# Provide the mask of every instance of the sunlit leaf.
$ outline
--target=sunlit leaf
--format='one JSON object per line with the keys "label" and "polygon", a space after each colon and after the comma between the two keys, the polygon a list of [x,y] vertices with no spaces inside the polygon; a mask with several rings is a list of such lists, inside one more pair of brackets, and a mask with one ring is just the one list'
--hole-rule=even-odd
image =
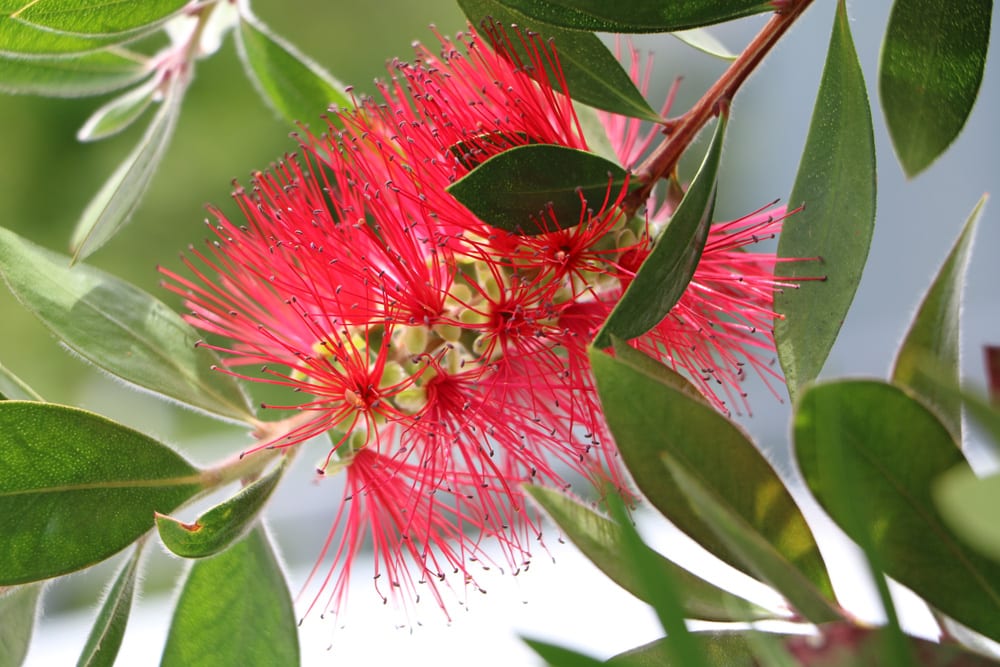
{"label": "sunlit leaf", "polygon": [[[553,39],[571,97],[591,106],[616,113],[657,121],[659,117],[642,95],[618,61],[597,36],[591,33],[567,29],[534,19],[519,11],[505,6],[497,0],[458,0],[458,4],[474,26],[480,26],[484,20],[495,21],[508,30],[515,24],[520,30],[538,32],[544,40]],[[510,42],[524,60],[528,62],[519,40],[515,38]],[[550,71],[547,80],[556,81]]]}
{"label": "sunlit leaf", "polygon": [[132,608],[139,561],[142,549],[137,547],[134,553],[124,564],[107,594],[90,633],[77,665],[83,667],[113,666],[117,657]]}
{"label": "sunlit leaf", "polygon": [[96,110],[88,119],[77,133],[77,139],[82,142],[101,140],[120,132],[128,127],[143,114],[152,102],[159,84],[156,79],[151,79],[142,85],[136,87],[109,101]]}
{"label": "sunlit leaf", "polygon": [[84,358],[110,373],[147,390],[162,394],[187,405],[233,420],[246,421],[252,417],[252,411],[239,385],[231,377],[211,370],[217,359],[209,350],[195,347],[197,336],[192,328],[163,303],[126,282],[86,265],[69,266],[69,258],[41,248],[6,230],[0,228],[0,273],[18,300],[56,334],[65,345]]}
{"label": "sunlit leaf", "polygon": [[98,95],[127,86],[141,79],[148,71],[141,59],[109,51],[101,51],[73,57],[20,59],[0,57],[0,92],[61,97],[73,97]]}
{"label": "sunlit leaf", "polygon": [[224,665],[298,665],[300,656],[297,629],[290,593],[265,531],[258,527],[232,547],[212,557],[196,561],[190,571],[181,591],[161,661],[161,667],[192,667]]}
{"label": "sunlit leaf", "polygon": [[612,335],[625,340],[642,335],[658,324],[676,304],[693,276],[707,240],[714,208],[718,171],[727,117],[720,114],[718,125],[703,162],[683,199],[667,225],[659,235],[653,249],[642,265],[596,336],[594,345],[603,348],[610,345]]}
{"label": "sunlit leaf", "polygon": [[[966,464],[945,426],[930,411],[899,388],[877,381],[853,380],[821,384],[803,393],[794,421],[795,452],[807,484],[835,521],[858,542],[869,541],[886,573],[908,587],[946,615],[994,639],[1000,639],[1000,565],[976,553],[952,534],[940,517],[932,497],[932,485],[945,472]],[[838,482],[839,476],[850,482],[846,485]]]}
{"label": "sunlit leaf", "polygon": [[21,8],[11,13],[11,19],[56,32],[80,35],[117,35],[154,27],[176,14],[187,4],[189,0],[76,0],[21,0]]}
{"label": "sunlit leaf", "polygon": [[1000,505],[1000,474],[994,474],[988,477],[980,478],[967,468],[963,467],[946,473],[938,480],[934,490],[937,503],[942,515],[948,524],[965,542],[996,561],[1000,561],[1000,522],[997,522],[995,511]]}
{"label": "sunlit leaf", "polygon": [[[956,242],[925,296],[898,351],[892,373],[892,381],[911,390],[933,410],[949,430],[957,444],[961,446],[961,399],[946,388],[959,386],[959,356],[961,295],[977,223],[986,200],[984,195],[973,210]],[[932,361],[939,376],[931,380],[920,368]]]}
{"label": "sunlit leaf", "polygon": [[876,190],[875,147],[867,92],[849,28],[844,1],[840,2],[803,156],[789,202],[791,206],[806,206],[785,223],[778,248],[780,258],[807,258],[801,261],[778,262],[775,272],[781,277],[806,279],[794,289],[787,288],[775,294],[775,308],[781,317],[775,321],[775,341],[790,395],[794,399],[802,385],[815,378],[823,366],[852,301],[866,261],[874,227]]}
{"label": "sunlit leaf", "polygon": [[[613,521],[560,492],[536,486],[527,486],[526,491],[548,514],[564,533],[604,574],[641,600],[650,602],[650,596],[641,583],[634,568],[629,567],[624,557],[625,537],[620,526]],[[776,617],[774,613],[769,612],[698,577],[649,549],[650,556],[656,563],[655,568],[662,570],[663,576],[669,576],[678,590],[687,616],[703,620],[734,621]]]}
{"label": "sunlit leaf", "polygon": [[603,410],[623,460],[637,486],[654,506],[677,526],[714,554],[741,570],[752,573],[742,558],[720,539],[663,470],[660,454],[668,453],[697,475],[702,485],[716,493],[745,522],[759,532],[774,549],[797,568],[829,599],[833,599],[831,583],[811,530],[782,481],[767,461],[738,427],[703,401],[691,397],[654,374],[592,349],[590,357]]}
{"label": "sunlit leaf", "polygon": [[4,547],[0,552],[0,586],[43,579],[78,570],[98,562],[123,549],[153,526],[153,511],[171,511],[203,488],[198,471],[171,449],[142,434],[93,413],[65,406],[32,402],[0,401],[0,493],[0,533]]}
{"label": "sunlit leaf", "polygon": [[830,621],[840,618],[841,614],[823,594],[760,532],[740,515],[736,509],[728,503],[721,493],[704,485],[695,471],[689,469],[668,452],[663,452],[660,457],[680,491],[686,496],[694,511],[725,546],[742,560],[745,567],[760,579],[769,584],[785,596],[793,607],[805,618],[815,623]]}
{"label": "sunlit leaf", "polygon": [[127,222],[139,204],[166,150],[179,114],[186,84],[179,77],[165,94],[160,107],[138,144],[89,202],[75,228],[70,245],[75,261],[82,260],[110,240]]}
{"label": "sunlit leaf", "polygon": [[242,5],[239,26],[236,32],[238,50],[246,71],[264,99],[290,123],[318,121],[320,116],[332,105],[348,108],[353,106],[351,99],[346,93],[343,85],[325,70],[299,51],[291,44],[274,34]]}
{"label": "sunlit leaf", "polygon": [[895,0],[882,47],[879,72],[879,91],[886,122],[895,151],[906,174],[912,178],[932,163],[957,137],[971,112],[983,77],[990,35],[992,0]]}
{"label": "sunlit leaf", "polygon": [[448,192],[487,224],[516,234],[535,235],[580,224],[584,208],[599,210],[604,202],[620,192],[626,181],[626,171],[616,164],[592,153],[556,145],[536,144],[511,148],[491,157],[447,188]]}
{"label": "sunlit leaf", "polygon": [[672,0],[668,2],[651,2],[647,0],[617,0],[611,3],[604,0],[497,0],[498,4],[512,11],[516,11],[537,20],[577,30],[623,33],[670,32],[709,25],[774,10],[774,3],[767,0],[728,0],[722,3],[715,0]]}
{"label": "sunlit leaf", "polygon": [[244,488],[236,495],[202,514],[192,524],[185,524],[172,517],[157,513],[156,524],[161,539],[166,547],[179,556],[190,558],[200,558],[216,554],[246,534],[259,514],[281,477],[284,468],[279,466],[269,474]]}
{"label": "sunlit leaf", "polygon": [[39,598],[42,591],[42,584],[32,584],[0,590],[0,665],[15,667],[23,663],[28,652],[35,623]]}

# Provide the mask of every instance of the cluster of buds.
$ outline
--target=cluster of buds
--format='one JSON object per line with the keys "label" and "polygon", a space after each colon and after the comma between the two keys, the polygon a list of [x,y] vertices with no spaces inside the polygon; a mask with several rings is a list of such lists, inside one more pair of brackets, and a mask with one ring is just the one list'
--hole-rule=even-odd
{"label": "cluster of buds", "polygon": [[[320,475],[345,474],[345,494],[313,576],[322,582],[312,604],[340,610],[352,561],[365,543],[374,546],[376,586],[384,597],[408,606],[426,590],[444,610],[443,588],[474,585],[473,562],[518,570],[528,564],[539,523],[525,506],[523,483],[565,486],[573,476],[625,486],[594,387],[586,350],[669,219],[670,206],[651,201],[638,223],[622,210],[629,186],[609,185],[601,202],[581,199],[578,211],[539,211],[540,234],[524,235],[485,224],[447,192],[447,187],[498,153],[527,144],[551,144],[587,151],[589,147],[564,82],[554,47],[531,35],[494,29],[441,40],[440,55],[418,46],[414,63],[393,62],[375,97],[358,99],[354,108],[332,110],[324,134],[302,131],[299,151],[234,193],[244,218],[236,222],[213,210],[215,240],[185,260],[189,276],[163,269],[168,287],[184,297],[190,322],[212,336],[208,345],[224,355],[224,372],[289,388],[309,398],[293,407],[297,412],[279,437],[263,437],[254,449],[288,447],[328,431],[333,445],[319,466]],[[685,374],[723,411],[741,396],[740,384],[746,365],[769,375],[775,256],[746,250],[781,229],[782,209],[714,225],[692,282],[668,317],[632,344]],[[609,136],[626,168],[641,150],[636,122],[605,116]]]}

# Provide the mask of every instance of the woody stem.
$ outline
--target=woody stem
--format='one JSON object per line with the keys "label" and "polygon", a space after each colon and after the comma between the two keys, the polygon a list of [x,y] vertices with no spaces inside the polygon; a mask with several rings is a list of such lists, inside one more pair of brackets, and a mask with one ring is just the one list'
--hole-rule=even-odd
{"label": "woody stem", "polygon": [[621,206],[630,216],[644,204],[657,181],[672,173],[680,157],[702,128],[727,105],[740,87],[773,47],[810,4],[813,0],[775,0],[776,10],[774,15],[723,74],[689,110],[670,124],[667,137],[659,147],[636,169],[635,178],[641,185],[626,198]]}

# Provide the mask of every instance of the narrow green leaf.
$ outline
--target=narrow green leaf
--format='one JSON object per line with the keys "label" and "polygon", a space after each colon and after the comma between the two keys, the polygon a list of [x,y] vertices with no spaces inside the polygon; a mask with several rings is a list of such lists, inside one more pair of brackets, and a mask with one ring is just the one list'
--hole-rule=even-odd
{"label": "narrow green leaf", "polygon": [[934,489],[935,499],[943,517],[949,526],[969,545],[996,561],[1000,561],[1000,524],[996,519],[996,508],[1000,507],[1000,474],[994,474],[985,478],[979,478],[970,470],[964,466],[956,470],[950,471],[937,480]]}
{"label": "narrow green leaf", "polygon": [[606,498],[610,513],[621,530],[623,537],[623,555],[626,565],[636,572],[640,585],[649,596],[651,605],[656,613],[663,629],[672,639],[671,651],[682,664],[692,667],[708,667],[698,649],[686,624],[681,598],[681,593],[673,579],[659,567],[656,553],[646,547],[634,525],[621,498],[613,492]]}
{"label": "narrow green leaf", "polygon": [[983,78],[990,33],[993,0],[895,0],[882,47],[879,71],[879,92],[890,136],[898,158],[907,176],[913,177],[930,165],[957,137],[971,112]]}
{"label": "narrow green leaf", "polygon": [[126,562],[119,572],[114,582],[108,591],[78,662],[77,667],[113,666],[117,657],[132,608],[139,561],[142,547],[138,545],[133,554]]}
{"label": "narrow green leaf", "polygon": [[447,188],[448,192],[483,221],[492,226],[512,233],[532,236],[580,224],[583,207],[596,210],[609,196],[613,199],[626,183],[627,174],[619,165],[594,154],[558,145],[535,144],[511,148],[491,157]]}
{"label": "narrow green leaf", "polygon": [[[792,659],[780,645],[781,636],[770,632],[745,631],[708,631],[693,633],[692,637],[708,664],[729,667],[759,667],[764,664],[770,667],[795,667],[800,664]],[[605,664],[612,667],[685,667],[683,663],[673,659],[671,651],[673,642],[669,636],[612,657]],[[763,654],[767,654],[767,660],[760,660]]]}
{"label": "narrow green leaf", "polygon": [[[572,542],[605,574],[623,588],[645,602],[650,603],[650,595],[642,586],[635,570],[629,567],[624,557],[626,546],[622,528],[613,521],[560,492],[536,486],[528,486],[524,489],[546,512]],[[776,615],[718,587],[691,573],[643,545],[649,556],[656,564],[654,568],[670,578],[678,590],[686,615],[691,618],[719,621],[742,621],[776,617]]]}
{"label": "narrow green leaf", "polygon": [[175,611],[161,662],[162,667],[191,667],[225,665],[298,665],[300,656],[297,629],[292,602],[282,571],[263,528],[258,527],[229,549],[209,558],[195,562],[186,579]]}
{"label": "narrow green leaf", "polygon": [[715,555],[741,570],[751,572],[739,554],[732,551],[698,515],[687,499],[663,472],[660,454],[669,453],[689,470],[698,474],[700,483],[715,492],[749,525],[759,532],[786,559],[793,564],[829,599],[833,599],[832,585],[814,538],[803,516],[782,481],[749,439],[737,426],[702,401],[689,396],[658,377],[597,350],[591,350],[590,358],[603,410],[623,460],[637,486],[654,506],[677,526]]}
{"label": "narrow green leaf", "polygon": [[127,222],[139,204],[166,150],[179,114],[186,83],[179,76],[165,94],[160,107],[140,141],[130,154],[119,166],[88,204],[76,226],[69,246],[74,254],[73,261],[82,260],[110,240]]}
{"label": "narrow green leaf", "polygon": [[[655,122],[662,120],[644,98],[620,63],[595,34],[564,28],[532,18],[518,10],[505,6],[500,0],[458,0],[459,5],[472,24],[478,27],[485,21],[494,21],[509,30],[515,25],[521,30],[539,33],[542,39],[554,41],[561,67],[572,98],[591,106],[624,115],[647,119]],[[522,59],[530,61],[517,38],[510,40]],[[558,81],[549,70],[545,79],[550,82]]]}
{"label": "narrow green leaf", "polygon": [[695,29],[671,32],[673,36],[688,45],[707,54],[726,60],[735,60],[737,55],[732,52],[721,42],[705,29]]}
{"label": "narrow green leaf", "polygon": [[159,83],[154,77],[146,82],[105,103],[92,114],[77,133],[77,139],[82,142],[94,141],[106,138],[124,130],[140,117],[152,102],[158,87]]}
{"label": "narrow green leaf", "polygon": [[736,509],[728,504],[721,494],[705,486],[694,472],[688,469],[668,452],[662,452],[661,458],[674,481],[691,504],[695,512],[730,551],[739,555],[747,569],[784,595],[793,607],[805,618],[815,623],[827,622],[841,617],[840,613],[815,585],[810,581],[765,537],[740,515]]}
{"label": "narrow green leaf", "polygon": [[197,336],[193,329],[163,303],[135,287],[97,269],[83,265],[70,268],[68,258],[36,246],[13,233],[0,228],[0,273],[18,300],[31,311],[73,351],[108,372],[140,387],[161,394],[190,406],[228,419],[245,422],[252,419],[252,410],[238,383],[228,375],[211,371],[218,358],[208,350],[195,347]]}
{"label": "narrow green leaf", "polygon": [[14,399],[19,400],[32,400],[45,402],[43,398],[9,368],[0,362],[0,391],[5,396],[4,400]]}
{"label": "narrow green leaf", "polygon": [[775,323],[775,338],[779,357],[789,391],[793,401],[801,386],[818,376],[850,306],[865,264],[875,222],[876,183],[875,150],[871,117],[865,84],[851,36],[844,1],[840,0],[826,62],[805,147],[789,203],[793,206],[805,205],[804,209],[786,222],[777,250],[780,258],[807,258],[802,261],[778,262],[776,272],[780,277],[807,279],[795,288],[775,293],[775,308],[780,316]]}
{"label": "narrow green leaf", "polygon": [[272,472],[242,489],[238,494],[205,512],[191,524],[185,524],[174,518],[160,513],[156,513],[156,524],[161,540],[170,551],[185,558],[200,558],[216,554],[244,536],[251,527],[282,476],[285,466],[279,466]]}
{"label": "narrow green leaf", "polygon": [[24,663],[29,648],[37,614],[38,603],[42,589],[42,584],[33,584],[0,590],[0,665],[15,667]]}
{"label": "narrow green leaf", "polygon": [[[948,429],[957,445],[961,446],[961,399],[946,388],[959,386],[959,356],[961,295],[977,224],[986,200],[985,194],[973,210],[956,242],[925,296],[898,351],[891,377],[893,383],[910,389],[934,411]],[[945,376],[931,380],[920,368],[932,359],[936,370]]]}
{"label": "narrow green leaf", "polygon": [[604,662],[575,650],[539,640],[522,637],[526,644],[534,650],[551,667],[602,667]]}
{"label": "narrow green leaf", "polygon": [[11,18],[39,28],[68,34],[107,36],[134,32],[155,27],[180,11],[190,1],[181,0],[22,0],[20,9],[11,13]]}
{"label": "narrow green leaf", "polygon": [[[854,539],[865,540],[868,536],[858,534],[859,524],[869,531],[873,548],[886,573],[956,620],[996,640],[1000,638],[1000,565],[976,553],[955,537],[941,520],[932,498],[932,484],[944,472],[966,463],[943,424],[926,408],[897,387],[880,382],[856,380],[822,384],[803,393],[794,420],[795,452],[808,486],[837,523]],[[842,466],[851,482],[848,488],[841,487],[831,472]],[[849,511],[857,514],[863,521],[850,521]]]}
{"label": "narrow green leaf", "polygon": [[706,242],[714,209],[718,172],[727,118],[723,113],[719,119],[713,138],[703,161],[687,192],[668,223],[656,240],[655,246],[642,265],[596,336],[594,344],[603,349],[611,344],[611,334],[625,340],[642,335],[658,324],[675,305],[693,276]]}
{"label": "narrow green leaf", "polygon": [[670,32],[714,24],[774,10],[774,4],[767,0],[729,0],[725,3],[714,0],[672,0],[668,2],[651,2],[647,0],[618,0],[612,3],[605,0],[498,0],[498,4],[537,20],[576,30],[622,33],[645,33]]}
{"label": "narrow green leaf", "polygon": [[77,97],[103,94],[133,84],[149,72],[139,56],[132,57],[109,51],[99,51],[74,57],[21,59],[0,57],[0,93],[26,94],[56,97]]}
{"label": "narrow green leaf", "polygon": [[172,450],[149,437],[90,412],[59,405],[17,401],[0,402],[0,494],[0,533],[5,547],[0,551],[0,586],[43,579],[85,568],[121,550],[153,526],[153,511],[171,511],[203,488],[198,471]]}
{"label": "narrow green leaf", "polygon": [[243,5],[238,29],[235,34],[238,51],[246,72],[262,96],[268,104],[294,126],[298,122],[318,121],[320,116],[332,105],[348,108],[354,105],[345,91],[344,86],[324,69],[282,38],[272,33],[270,29],[250,14]]}

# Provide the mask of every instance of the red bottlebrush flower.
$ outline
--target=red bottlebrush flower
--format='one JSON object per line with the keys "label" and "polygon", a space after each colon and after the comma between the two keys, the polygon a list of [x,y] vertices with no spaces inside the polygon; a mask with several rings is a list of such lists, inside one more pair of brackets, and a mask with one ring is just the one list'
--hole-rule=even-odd
{"label": "red bottlebrush flower", "polygon": [[[252,178],[252,189],[234,194],[246,223],[233,223],[216,210],[215,241],[184,261],[193,278],[163,269],[168,288],[184,297],[191,324],[230,341],[210,344],[224,356],[224,372],[289,388],[308,396],[278,439],[265,439],[254,448],[289,446],[329,430],[335,442],[319,472],[345,471],[347,489],[320,560],[332,559],[325,577],[315,568],[307,583],[320,581],[311,609],[329,586],[329,608],[342,608],[352,559],[367,539],[374,545],[379,592],[408,609],[423,584],[440,607],[449,575],[470,584],[469,561],[487,561],[491,543],[513,571],[525,565],[538,530],[519,485],[532,482],[563,485],[570,472],[623,484],[594,388],[586,347],[652,245],[648,233],[638,238],[619,207],[628,189],[608,189],[603,202],[582,202],[578,211],[548,211],[553,231],[529,237],[496,230],[474,216],[445,191],[449,184],[503,150],[534,143],[551,143],[584,150],[588,147],[565,88],[555,50],[539,38],[490,28],[487,45],[475,32],[458,38],[461,49],[443,37],[441,57],[418,46],[416,63],[392,63],[392,80],[379,86],[379,97],[339,111],[326,136],[304,135],[301,153]],[[742,246],[776,232],[781,220],[760,214],[714,227],[692,284],[664,322],[634,344],[688,374],[720,408],[724,397],[737,390],[743,363],[769,374],[770,370],[752,350],[773,350],[768,334],[774,257],[743,252]],[[617,124],[608,130],[626,164],[644,144],[630,124]],[[574,227],[555,224],[562,215],[574,215]],[[657,213],[645,225],[653,229],[663,222]],[[528,58],[515,56],[514,39]]]}

